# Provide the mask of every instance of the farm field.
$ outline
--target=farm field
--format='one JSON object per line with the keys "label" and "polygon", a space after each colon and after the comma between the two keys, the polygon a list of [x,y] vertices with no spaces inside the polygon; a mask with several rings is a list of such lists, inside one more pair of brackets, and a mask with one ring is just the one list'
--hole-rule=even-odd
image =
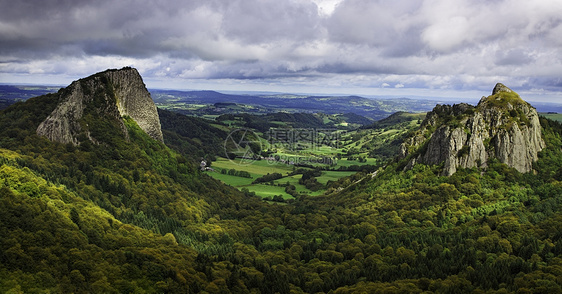
{"label": "farm field", "polygon": [[[246,165],[237,164],[237,162],[224,158],[218,158],[212,165],[215,171],[207,172],[208,175],[225,183],[239,189],[245,188],[263,198],[280,196],[284,199],[290,199],[295,198],[284,190],[287,185],[293,185],[297,193],[310,196],[315,196],[324,194],[326,185],[329,181],[336,181],[343,177],[353,175],[356,171],[321,171],[321,175],[316,178],[318,182],[324,186],[323,189],[312,191],[308,189],[303,185],[299,183],[302,174],[289,175],[296,167],[286,164],[264,160],[258,160]],[[275,173],[282,174],[282,178],[265,183],[252,183],[257,179],[265,175]],[[251,177],[249,178],[223,173],[222,170],[228,171],[232,169],[238,171],[246,171]],[[344,163],[350,165],[352,161],[357,165],[361,162],[345,160]],[[310,168],[301,168],[299,169],[308,170],[313,170]]]}
{"label": "farm field", "polygon": [[540,113],[540,116],[543,116],[549,119],[555,120],[561,122],[562,122],[562,114],[560,113]]}
{"label": "farm field", "polygon": [[[337,137],[336,145],[325,145],[314,142],[302,141],[292,141],[287,145],[281,143],[269,145],[265,132],[251,131],[253,142],[259,141],[267,159],[255,160],[238,157],[232,160],[218,156],[212,164],[214,171],[207,173],[212,177],[241,190],[246,189],[267,200],[276,199],[277,201],[293,199],[302,195],[307,196],[316,196],[324,194],[329,188],[330,182],[334,182],[344,177],[352,176],[359,171],[371,172],[375,169],[384,165],[393,153],[397,152],[400,138],[409,130],[418,126],[425,114],[402,114],[393,116],[390,120],[399,120],[399,125],[390,125],[390,122],[381,121],[366,129],[348,130],[342,130]],[[302,174],[307,174],[304,180]]]}

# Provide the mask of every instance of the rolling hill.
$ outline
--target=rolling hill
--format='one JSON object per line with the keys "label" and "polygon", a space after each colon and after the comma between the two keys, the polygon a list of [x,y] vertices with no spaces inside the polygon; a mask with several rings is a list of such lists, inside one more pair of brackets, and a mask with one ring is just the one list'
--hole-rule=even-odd
{"label": "rolling hill", "polygon": [[[558,293],[562,291],[562,216],[562,124],[543,118],[538,118],[544,146],[532,164],[532,171],[523,173],[497,158],[489,158],[486,166],[460,167],[450,176],[443,175],[444,163],[433,164],[418,162],[405,169],[414,156],[396,157],[375,172],[359,173],[338,180],[329,194],[312,197],[303,196],[288,204],[269,204],[247,191],[241,192],[201,173],[190,153],[201,147],[206,155],[214,150],[208,144],[220,137],[221,126],[209,125],[208,121],[187,119],[160,110],[164,142],[148,134],[131,115],[116,115],[117,102],[136,98],[122,96],[129,85],[102,78],[106,72],[81,80],[92,88],[73,91],[81,100],[85,116],[69,115],[78,141],[59,142],[37,133],[39,126],[63,105],[71,88],[13,104],[0,113],[0,292],[9,293],[330,293]],[[443,126],[461,127],[462,118],[473,114],[440,112],[440,107],[433,111],[442,114],[431,129],[428,123],[417,124],[421,117],[405,119],[399,115],[393,118],[398,124],[407,123],[414,131],[403,134],[405,138]],[[375,133],[388,127],[379,125],[361,131]],[[365,145],[367,133],[357,133],[357,143]],[[166,142],[184,152],[185,156],[167,146]],[[437,133],[428,131],[428,140]],[[208,137],[198,136],[211,131]]]}

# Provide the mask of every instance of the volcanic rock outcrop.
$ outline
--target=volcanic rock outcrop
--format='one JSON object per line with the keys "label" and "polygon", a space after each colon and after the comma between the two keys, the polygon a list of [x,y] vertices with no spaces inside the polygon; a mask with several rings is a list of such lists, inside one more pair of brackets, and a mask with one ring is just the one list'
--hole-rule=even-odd
{"label": "volcanic rock outcrop", "polygon": [[66,88],[59,91],[60,102],[53,112],[37,127],[37,134],[48,138],[53,141],[78,145],[85,137],[94,143],[99,143],[99,139],[92,135],[90,121],[99,120],[112,121],[127,139],[127,131],[123,119],[127,116],[133,119],[141,129],[154,139],[163,142],[163,138],[157,109],[138,71],[134,68],[127,67],[120,69],[108,70],[74,82]]}
{"label": "volcanic rock outcrop", "polygon": [[443,164],[443,175],[452,175],[459,168],[485,167],[489,159],[495,158],[522,173],[530,172],[532,168],[532,163],[538,159],[538,154],[545,146],[541,132],[541,128],[537,112],[531,105],[520,98],[518,94],[499,82],[490,96],[482,98],[476,107],[467,104],[445,105],[437,105],[426,117],[418,131],[401,145],[401,157],[412,156],[406,169],[411,167],[416,163],[422,163],[431,165]]}

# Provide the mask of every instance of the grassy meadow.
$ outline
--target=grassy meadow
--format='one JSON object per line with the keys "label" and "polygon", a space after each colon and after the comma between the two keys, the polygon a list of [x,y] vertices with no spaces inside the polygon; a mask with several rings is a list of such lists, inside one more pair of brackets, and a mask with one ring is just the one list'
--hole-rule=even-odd
{"label": "grassy meadow", "polygon": [[558,113],[540,113],[540,115],[545,117],[549,119],[555,120],[561,122],[562,122],[562,114]]}
{"label": "grassy meadow", "polygon": [[[313,196],[322,195],[328,188],[329,183],[354,174],[364,166],[369,166],[370,170],[375,166],[382,166],[389,159],[389,155],[381,154],[380,150],[387,151],[382,153],[394,154],[399,147],[398,141],[408,130],[418,127],[425,114],[418,114],[402,113],[391,118],[389,122],[382,121],[364,129],[346,130],[339,130],[335,133],[328,134],[324,137],[321,133],[315,134],[314,138],[326,138],[328,141],[320,143],[305,137],[300,141],[287,140],[289,141],[269,142],[266,133],[255,130],[249,131],[256,136],[251,137],[251,141],[260,146],[261,150],[266,152],[270,158],[277,158],[279,162],[273,159],[251,160],[246,160],[239,157],[233,160],[222,157],[218,157],[211,165],[216,171],[207,173],[214,178],[239,189],[246,189],[266,199],[280,196],[284,199],[289,199],[303,195]],[[245,129],[243,119],[236,117],[232,117],[222,121],[221,129]],[[304,172],[313,170],[315,168],[321,169],[321,173],[313,176],[315,184],[301,179]],[[253,183],[256,179],[274,173],[281,174],[281,178],[259,183]],[[332,116],[324,116],[322,120],[325,124],[334,120]],[[284,122],[278,122],[280,127],[290,127]],[[246,177],[241,177],[239,173],[227,172],[232,170],[243,173]],[[332,161],[332,165],[326,165],[327,161]],[[299,169],[299,173],[293,174],[295,169]]]}
{"label": "grassy meadow", "polygon": [[[298,183],[303,174],[289,175],[294,169],[293,165],[286,164],[265,160],[260,160],[254,161],[250,164],[243,165],[225,158],[219,158],[211,164],[215,171],[206,173],[212,177],[239,189],[245,188],[263,198],[272,197],[279,195],[286,199],[290,199],[294,197],[284,191],[287,184],[295,186],[297,192],[311,196],[316,196],[324,193],[325,189],[314,191],[309,190],[303,185]],[[316,178],[318,182],[325,186],[330,181],[335,181],[343,177],[353,175],[355,171],[322,171],[321,175]],[[259,183],[253,184],[252,182],[258,178],[271,173],[278,173],[282,175],[282,178],[266,183]],[[233,169],[239,171],[247,171],[252,177],[248,178],[221,173],[222,169],[228,170]],[[346,165],[351,165],[366,164],[355,161],[342,160],[341,162]],[[310,168],[305,168],[305,170],[310,170]]]}

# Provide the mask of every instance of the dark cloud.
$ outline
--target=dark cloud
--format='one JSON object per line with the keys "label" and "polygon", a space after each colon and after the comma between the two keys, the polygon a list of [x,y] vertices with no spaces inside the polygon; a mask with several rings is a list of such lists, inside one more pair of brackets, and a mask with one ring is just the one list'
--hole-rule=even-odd
{"label": "dark cloud", "polygon": [[177,0],[139,1],[132,0],[68,1],[62,0],[0,1],[0,78],[16,73],[82,76],[105,67],[136,66],[149,78],[198,80],[202,79],[259,80],[272,79],[271,83],[282,83],[285,79],[311,85],[325,83],[391,88],[395,86],[464,90],[485,88],[499,79],[511,81],[519,86],[532,88],[529,82],[534,81],[548,89],[558,88],[541,81],[556,80],[562,70],[562,53],[559,49],[562,44],[562,2],[543,0],[530,1],[516,0],[491,1],[475,0],[399,0],[395,1],[369,0],[254,0]]}
{"label": "dark cloud", "polygon": [[532,53],[523,48],[516,48],[518,49],[513,49],[505,51],[498,51],[496,54],[496,60],[495,64],[501,66],[507,66],[512,65],[519,66],[523,65],[528,64],[534,61],[536,59],[532,55]]}
{"label": "dark cloud", "polygon": [[536,77],[529,79],[529,81],[524,84],[523,87],[526,88],[539,88],[544,89],[550,91],[562,91],[562,78],[560,77]]}
{"label": "dark cloud", "polygon": [[221,28],[226,36],[247,43],[257,44],[279,40],[285,40],[289,42],[296,42],[318,38],[322,34],[319,21],[317,6],[313,2],[299,1],[289,1],[265,0],[263,1],[234,1],[230,2],[225,12]]}

